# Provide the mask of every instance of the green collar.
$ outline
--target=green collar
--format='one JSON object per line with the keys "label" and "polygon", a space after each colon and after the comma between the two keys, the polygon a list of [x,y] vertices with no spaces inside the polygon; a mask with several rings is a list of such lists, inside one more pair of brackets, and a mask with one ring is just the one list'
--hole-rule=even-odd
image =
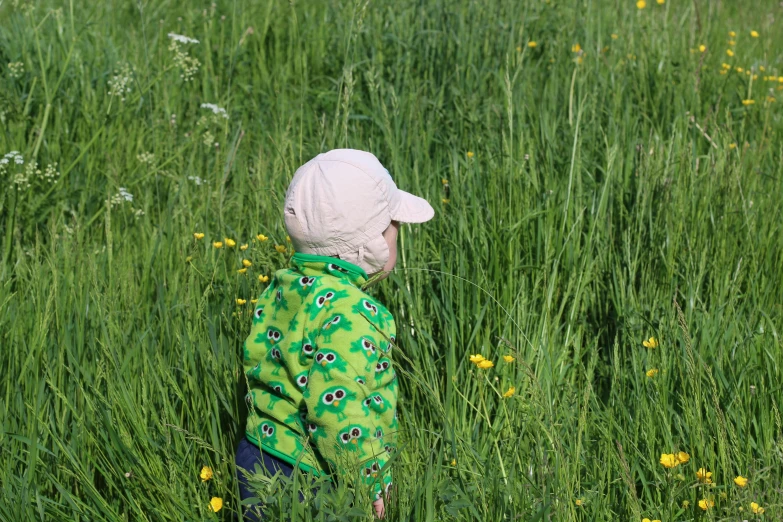
{"label": "green collar", "polygon": [[308,275],[315,275],[315,273],[323,273],[341,277],[347,277],[356,286],[360,287],[367,281],[368,277],[367,273],[360,267],[344,260],[338,258],[302,253],[295,253],[291,260],[291,265],[303,272],[306,270]]}

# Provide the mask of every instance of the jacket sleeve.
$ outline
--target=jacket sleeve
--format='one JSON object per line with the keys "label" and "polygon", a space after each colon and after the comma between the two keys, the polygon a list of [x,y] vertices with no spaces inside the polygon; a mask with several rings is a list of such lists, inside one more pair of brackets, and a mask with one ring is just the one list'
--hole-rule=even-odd
{"label": "jacket sleeve", "polygon": [[340,476],[357,472],[361,482],[369,486],[377,499],[392,483],[391,471],[383,469],[395,449],[396,435],[397,378],[390,357],[389,341],[395,334],[393,321],[388,313],[378,314],[380,304],[363,294],[355,299],[346,299],[317,316],[313,324],[316,348],[304,395],[310,439],[321,455]]}

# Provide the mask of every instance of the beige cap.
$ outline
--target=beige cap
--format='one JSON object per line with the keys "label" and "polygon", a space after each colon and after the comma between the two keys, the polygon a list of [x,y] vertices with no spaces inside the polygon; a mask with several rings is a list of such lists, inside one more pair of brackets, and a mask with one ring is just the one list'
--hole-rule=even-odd
{"label": "beige cap", "polygon": [[430,220],[434,214],[433,208],[426,200],[398,189],[388,172],[374,155],[368,152],[350,149],[336,149],[318,155],[297,170],[287,190],[284,211],[286,228],[296,251],[318,255],[338,257],[359,266],[371,274],[381,270],[389,257],[388,245],[382,235],[391,222],[418,223]]}

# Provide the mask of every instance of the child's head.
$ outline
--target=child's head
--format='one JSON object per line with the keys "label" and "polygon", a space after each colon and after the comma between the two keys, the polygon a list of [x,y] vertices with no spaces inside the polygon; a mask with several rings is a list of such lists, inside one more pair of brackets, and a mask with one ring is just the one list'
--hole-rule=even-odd
{"label": "child's head", "polygon": [[297,170],[287,191],[284,212],[287,231],[297,252],[336,257],[357,265],[370,274],[392,270],[396,261],[396,240],[399,223],[421,223],[433,218],[434,211],[426,200],[398,189],[387,171],[372,153],[351,149],[336,149],[317,156]]}

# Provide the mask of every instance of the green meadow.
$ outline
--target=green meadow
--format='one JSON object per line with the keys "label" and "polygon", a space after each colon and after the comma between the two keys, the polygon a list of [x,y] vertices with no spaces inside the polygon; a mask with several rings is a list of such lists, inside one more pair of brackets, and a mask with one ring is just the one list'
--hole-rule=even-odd
{"label": "green meadow", "polygon": [[[401,228],[399,261],[393,276],[369,289],[393,312],[398,323],[401,442],[393,467],[396,487],[387,520],[601,521],[783,520],[783,37],[779,1],[634,0],[222,0],[211,2],[5,0],[0,12],[0,521],[233,521],[240,509],[233,457],[247,417],[241,358],[254,301],[291,255],[280,206],[295,169],[321,151],[347,146],[375,152],[401,188],[424,196],[437,210],[431,223]],[[297,499],[306,476],[290,481],[259,475],[253,481],[273,520],[370,521],[371,506],[348,479]],[[200,480],[202,466],[213,468],[212,480]]]}

